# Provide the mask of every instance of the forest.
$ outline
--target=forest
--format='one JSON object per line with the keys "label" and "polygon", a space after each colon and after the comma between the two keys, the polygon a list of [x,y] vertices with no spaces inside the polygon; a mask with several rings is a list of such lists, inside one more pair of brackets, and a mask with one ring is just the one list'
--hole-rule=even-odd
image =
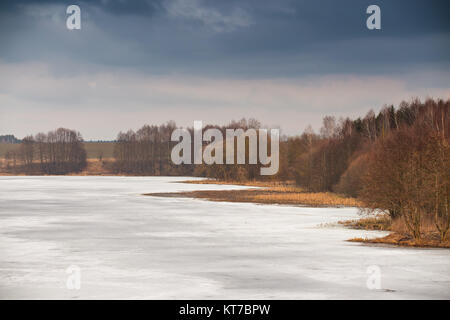
{"label": "forest", "polygon": [[5,153],[6,170],[14,173],[37,174],[65,174],[73,172],[79,172],[86,167],[86,152],[83,146],[81,134],[73,130],[61,128],[45,133],[39,133],[34,136],[27,136],[23,138],[17,151],[9,151]]}
{"label": "forest", "polygon": [[[206,165],[174,165],[171,160],[171,151],[176,142],[171,141],[171,132],[178,127],[173,120],[161,125],[145,125],[136,131],[130,130],[118,134],[114,144],[113,159],[99,159],[104,169],[111,174],[142,175],[199,176],[234,182],[259,180],[282,181],[295,181],[296,185],[310,192],[331,192],[357,198],[367,211],[386,212],[392,219],[401,218],[411,234],[416,238],[421,238],[423,224],[433,224],[442,239],[446,239],[450,226],[450,215],[448,210],[450,173],[449,118],[450,100],[430,99],[423,101],[414,99],[408,102],[401,102],[398,107],[384,106],[377,114],[371,110],[363,117],[355,119],[325,116],[320,131],[316,133],[310,126],[299,136],[281,136],[279,151],[279,172],[273,176],[260,176],[260,164]],[[43,174],[63,174],[80,172],[87,166],[87,157],[81,134],[75,131],[61,128],[56,130],[23,138],[17,151],[9,151],[5,157],[5,166],[8,173]],[[255,119],[241,119],[224,126],[206,125],[203,129],[215,128],[224,133],[226,129],[261,129],[261,123]]]}

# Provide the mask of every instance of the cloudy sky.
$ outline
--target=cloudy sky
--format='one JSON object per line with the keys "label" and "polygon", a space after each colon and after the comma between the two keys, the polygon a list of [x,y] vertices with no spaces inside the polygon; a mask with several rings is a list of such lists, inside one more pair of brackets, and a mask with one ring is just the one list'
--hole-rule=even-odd
{"label": "cloudy sky", "polygon": [[[12,133],[19,137],[63,126],[79,130],[85,139],[114,139],[119,130],[136,129],[146,123],[157,125],[171,119],[183,126],[192,126],[194,120],[220,124],[244,117],[255,117],[268,126],[280,126],[285,134],[299,134],[310,124],[317,130],[324,115],[363,117],[369,109],[379,110],[384,104],[397,104],[404,99],[432,97],[450,99],[450,2],[445,0],[394,1],[336,0],[305,1],[283,0],[264,1],[258,0],[169,0],[35,1],[0,1],[0,134]],[[75,3],[81,7],[81,30],[68,30],[66,26],[66,7]],[[376,3],[381,9],[381,30],[367,30],[366,25],[366,7]]]}

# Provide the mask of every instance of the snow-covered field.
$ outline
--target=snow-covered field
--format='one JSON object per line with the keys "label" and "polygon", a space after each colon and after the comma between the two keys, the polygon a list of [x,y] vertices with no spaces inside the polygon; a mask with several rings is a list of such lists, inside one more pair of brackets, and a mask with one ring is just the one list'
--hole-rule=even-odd
{"label": "snow-covered field", "polygon": [[[350,230],[334,224],[338,221],[357,217],[357,210],[353,208],[309,208],[241,203],[223,203],[181,198],[161,198],[140,195],[147,192],[166,192],[192,190],[244,188],[240,187],[173,183],[184,178],[150,177],[98,177],[63,176],[59,177],[0,177],[0,299],[129,299],[316,299],[383,299],[450,298],[450,250],[402,248],[364,245],[344,241],[352,237],[379,236],[385,233]],[[76,273],[66,274],[68,266],[79,267],[81,289],[72,291],[66,287],[67,278],[76,279]],[[367,282],[369,277],[368,270],[380,270],[381,289],[368,289]]]}

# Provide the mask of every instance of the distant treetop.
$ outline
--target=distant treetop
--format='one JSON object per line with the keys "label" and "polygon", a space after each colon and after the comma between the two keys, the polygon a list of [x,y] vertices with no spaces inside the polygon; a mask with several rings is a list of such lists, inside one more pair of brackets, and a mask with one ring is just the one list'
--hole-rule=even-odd
{"label": "distant treetop", "polygon": [[19,143],[22,141],[18,139],[13,135],[0,135],[0,143],[10,143],[12,144]]}

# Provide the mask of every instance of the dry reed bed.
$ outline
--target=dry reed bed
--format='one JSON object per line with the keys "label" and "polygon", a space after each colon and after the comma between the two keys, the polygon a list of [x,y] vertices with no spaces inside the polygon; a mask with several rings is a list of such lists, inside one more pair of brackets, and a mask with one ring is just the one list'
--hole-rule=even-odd
{"label": "dry reed bed", "polygon": [[198,181],[183,181],[183,183],[208,184],[235,185],[242,185],[246,186],[259,187],[258,189],[254,188],[245,190],[237,190],[201,191],[181,192],[172,194],[162,193],[147,194],[157,196],[169,196],[188,197],[204,199],[212,201],[247,202],[265,204],[279,204],[296,205],[320,207],[335,206],[358,206],[359,204],[356,199],[344,197],[336,194],[327,192],[317,193],[305,192],[302,188],[296,187],[293,182],[263,181],[249,181],[245,182],[227,181],[204,180]]}

